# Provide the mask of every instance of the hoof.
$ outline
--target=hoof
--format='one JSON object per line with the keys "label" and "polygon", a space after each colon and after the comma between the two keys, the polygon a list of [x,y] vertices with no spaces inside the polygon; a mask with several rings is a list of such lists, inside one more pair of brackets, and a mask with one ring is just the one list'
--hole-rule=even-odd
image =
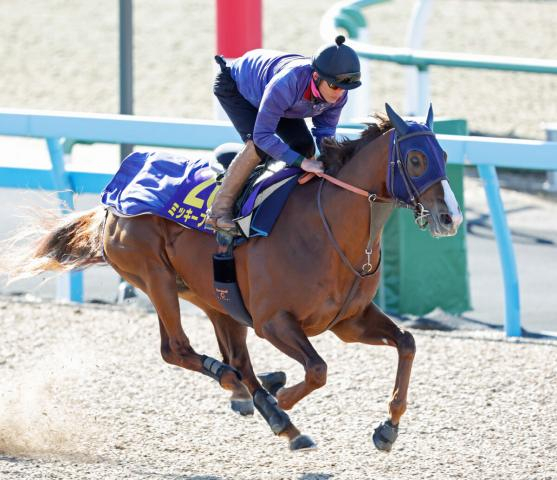
{"label": "hoof", "polygon": [[271,395],[276,396],[277,391],[281,388],[286,384],[286,374],[280,370],[276,372],[268,372],[262,373],[257,375],[263,386]]}
{"label": "hoof", "polygon": [[299,435],[290,441],[290,450],[295,451],[313,449],[315,449],[317,446],[309,436],[305,435]]}
{"label": "hoof", "polygon": [[375,430],[373,436],[373,440],[376,447],[379,450],[387,452],[390,452],[393,444],[398,436],[398,426],[393,426],[391,422],[387,420],[387,421],[381,423]]}
{"label": "hoof", "polygon": [[231,409],[242,416],[249,416],[254,414],[254,406],[253,402],[250,398],[249,400],[231,400],[230,403]]}

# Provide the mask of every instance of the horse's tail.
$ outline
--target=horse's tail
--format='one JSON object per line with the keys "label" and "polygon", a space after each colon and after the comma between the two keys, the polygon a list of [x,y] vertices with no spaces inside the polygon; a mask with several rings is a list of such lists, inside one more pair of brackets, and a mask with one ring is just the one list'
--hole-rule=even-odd
{"label": "horse's tail", "polygon": [[102,235],[105,213],[103,207],[99,207],[83,212],[78,212],[61,217],[57,216],[47,220],[43,217],[41,223],[29,226],[12,237],[2,242],[0,253],[0,272],[8,275],[9,282],[24,278],[35,276],[47,271],[60,272],[83,268],[94,264],[104,262],[102,250]]}

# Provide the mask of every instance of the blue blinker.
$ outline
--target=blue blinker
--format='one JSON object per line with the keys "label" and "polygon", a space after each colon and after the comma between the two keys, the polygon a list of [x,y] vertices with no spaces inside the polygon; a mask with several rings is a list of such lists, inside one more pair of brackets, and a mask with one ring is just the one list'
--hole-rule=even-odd
{"label": "blue blinker", "polygon": [[[431,104],[425,124],[412,121],[405,121],[386,103],[386,112],[395,129],[390,147],[390,161],[388,173],[387,187],[390,195],[408,205],[416,205],[419,201],[419,196],[432,185],[446,178],[446,170],[443,151],[432,130],[434,116]],[[406,163],[408,155],[413,149],[422,152],[428,159],[426,171],[418,177],[409,177]]]}

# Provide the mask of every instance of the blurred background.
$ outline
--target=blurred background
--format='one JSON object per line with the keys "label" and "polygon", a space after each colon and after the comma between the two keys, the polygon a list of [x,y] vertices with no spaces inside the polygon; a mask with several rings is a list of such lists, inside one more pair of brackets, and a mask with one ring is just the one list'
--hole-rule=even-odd
{"label": "blurred background", "polygon": [[[0,106],[5,107],[112,113],[118,113],[118,1],[100,0],[94,2],[51,0],[32,0],[16,3],[0,0],[0,56],[2,63]],[[211,0],[166,0],[162,3],[145,0],[133,0],[134,80],[134,110],[135,114],[206,119],[212,118],[212,84],[216,46],[216,2]],[[557,1],[476,0],[434,0],[422,45],[428,50],[550,59],[557,59]],[[540,122],[557,120],[557,76],[456,69],[431,68],[431,95],[437,115],[468,119],[470,130],[488,134],[515,135],[524,138],[545,138]],[[324,42],[319,33],[321,17],[335,2],[326,0],[280,1],[263,0],[263,47],[310,55]],[[393,0],[362,9],[367,20],[371,44],[403,48],[414,2],[409,0]],[[382,110],[386,100],[396,108],[402,108],[404,81],[403,68],[390,64],[374,61],[371,70],[371,111]]]}

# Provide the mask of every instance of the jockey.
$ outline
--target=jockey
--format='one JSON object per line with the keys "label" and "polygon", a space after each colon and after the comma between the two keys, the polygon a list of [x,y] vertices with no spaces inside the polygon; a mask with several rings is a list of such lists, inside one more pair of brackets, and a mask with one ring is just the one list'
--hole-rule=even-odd
{"label": "jockey", "polygon": [[[221,69],[215,78],[214,93],[244,142],[244,146],[227,169],[223,182],[208,213],[208,225],[216,229],[232,232],[236,230],[232,215],[233,204],[250,174],[259,163],[269,157],[282,161],[291,166],[297,166],[308,172],[323,172],[323,164],[315,158],[315,141],[319,147],[322,138],[334,136],[341,112],[347,100],[347,91],[360,86],[360,64],[356,51],[344,44],[345,38],[339,34],[333,44],[322,46],[311,59],[300,55],[261,49],[249,51],[228,67],[221,55],[215,58]],[[304,121],[308,117],[312,117],[313,126],[311,134]]]}

